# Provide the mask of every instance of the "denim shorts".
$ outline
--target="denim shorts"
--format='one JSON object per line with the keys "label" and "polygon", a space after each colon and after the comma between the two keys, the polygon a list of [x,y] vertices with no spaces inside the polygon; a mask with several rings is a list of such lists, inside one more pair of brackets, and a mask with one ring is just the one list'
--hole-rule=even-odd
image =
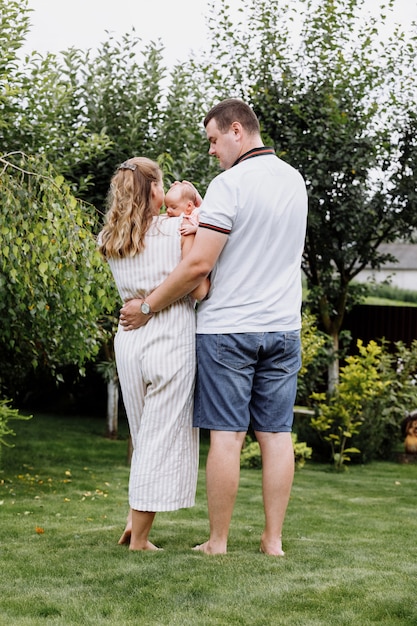
{"label": "denim shorts", "polygon": [[194,426],[211,430],[246,432],[251,424],[255,431],[266,432],[292,432],[293,410],[297,387],[297,375],[301,365],[301,344],[299,331],[278,332],[223,334],[197,334],[196,340],[197,350],[197,376],[195,392],[194,417]]}

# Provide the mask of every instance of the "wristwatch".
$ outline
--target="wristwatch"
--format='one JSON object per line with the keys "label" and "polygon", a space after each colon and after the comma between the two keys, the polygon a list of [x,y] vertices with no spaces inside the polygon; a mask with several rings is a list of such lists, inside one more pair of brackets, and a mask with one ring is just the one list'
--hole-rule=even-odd
{"label": "wristwatch", "polygon": [[145,315],[151,315],[152,313],[150,305],[145,301],[143,301],[141,305],[141,312]]}

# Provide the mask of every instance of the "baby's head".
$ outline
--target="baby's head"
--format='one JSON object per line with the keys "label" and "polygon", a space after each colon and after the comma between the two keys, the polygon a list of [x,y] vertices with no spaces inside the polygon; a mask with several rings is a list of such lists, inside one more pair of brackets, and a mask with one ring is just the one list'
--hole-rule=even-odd
{"label": "baby's head", "polygon": [[175,181],[166,194],[164,203],[166,208],[166,212],[169,217],[177,217],[183,214],[186,215],[190,215],[196,207],[197,198],[195,189],[193,187],[190,183]]}

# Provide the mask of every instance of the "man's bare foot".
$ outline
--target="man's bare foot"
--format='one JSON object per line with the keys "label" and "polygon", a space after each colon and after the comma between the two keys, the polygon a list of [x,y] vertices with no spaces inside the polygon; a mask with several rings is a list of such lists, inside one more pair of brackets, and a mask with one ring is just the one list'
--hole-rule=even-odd
{"label": "man's bare foot", "polygon": [[149,541],[145,541],[147,542],[140,542],[136,544],[135,543],[135,547],[132,546],[132,542],[129,549],[132,551],[159,551],[163,549],[156,546]]}
{"label": "man's bare foot", "polygon": [[285,553],[282,549],[282,543],[281,539],[272,542],[268,542],[264,540],[261,540],[260,548],[260,552],[266,554],[266,555],[284,557]]}
{"label": "man's bare foot", "polygon": [[210,542],[211,541],[208,541],[202,544],[198,545],[197,545],[192,548],[194,551],[198,551],[202,552],[206,554],[213,555],[225,554],[227,553],[227,549],[219,546],[220,547],[213,547]]}

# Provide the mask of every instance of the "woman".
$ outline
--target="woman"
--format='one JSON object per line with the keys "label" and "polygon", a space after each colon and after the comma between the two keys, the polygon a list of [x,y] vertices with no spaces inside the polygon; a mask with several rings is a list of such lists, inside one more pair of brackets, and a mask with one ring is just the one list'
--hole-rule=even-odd
{"label": "woman", "polygon": [[[116,363],[133,446],[129,486],[130,512],[126,528],[119,543],[130,543],[130,550],[158,550],[148,538],[156,512],[169,511],[194,506],[198,466],[198,430],[192,427],[192,417],[195,368],[195,311],[193,298],[202,299],[208,292],[207,278],[192,294],[176,302],[162,312],[154,315],[144,301],[142,310],[150,316],[149,322],[142,328],[126,332],[120,325],[115,338]],[[181,237],[179,230],[181,218],[169,218],[159,213],[164,201],[162,173],[157,163],[143,157],[134,157],[122,164],[111,180],[105,224],[99,236],[99,250],[108,261],[121,298],[125,302],[133,298],[146,298],[171,272],[192,244],[193,236]]]}

